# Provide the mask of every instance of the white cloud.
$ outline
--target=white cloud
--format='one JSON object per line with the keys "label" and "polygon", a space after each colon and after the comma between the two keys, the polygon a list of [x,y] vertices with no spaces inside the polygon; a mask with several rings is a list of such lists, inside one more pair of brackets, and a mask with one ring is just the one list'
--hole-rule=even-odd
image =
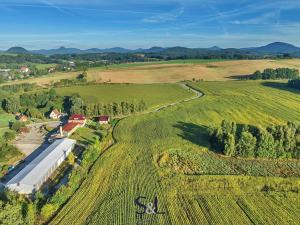
{"label": "white cloud", "polygon": [[184,13],[185,9],[183,6],[180,7],[167,13],[163,13],[154,15],[150,17],[145,17],[147,18],[142,19],[142,22],[149,23],[157,23],[173,21],[177,19]]}

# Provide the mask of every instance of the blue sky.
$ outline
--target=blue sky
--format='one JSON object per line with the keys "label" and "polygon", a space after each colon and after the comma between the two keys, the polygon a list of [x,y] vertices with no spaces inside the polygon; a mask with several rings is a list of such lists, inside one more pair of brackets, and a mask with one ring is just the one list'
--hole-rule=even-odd
{"label": "blue sky", "polygon": [[0,42],[0,49],[6,49],[12,46],[22,46],[29,49],[52,48],[63,46],[68,47],[89,48],[93,47],[104,48],[120,46],[133,49],[157,46],[167,47],[174,46],[199,47],[210,47],[214,45],[222,47],[246,47],[263,45],[271,42],[278,41],[288,42],[300,46],[300,0],[294,0],[238,0],[118,0],[0,0],[0,25],[1,29]]}

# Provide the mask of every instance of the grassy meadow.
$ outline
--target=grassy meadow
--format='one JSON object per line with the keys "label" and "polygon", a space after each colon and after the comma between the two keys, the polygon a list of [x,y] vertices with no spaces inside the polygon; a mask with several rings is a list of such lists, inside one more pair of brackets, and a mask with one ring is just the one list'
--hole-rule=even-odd
{"label": "grassy meadow", "polygon": [[151,85],[141,84],[105,84],[101,85],[90,85],[86,86],[64,87],[56,89],[57,93],[63,96],[69,96],[77,92],[86,102],[100,102],[104,104],[108,103],[126,101],[130,102],[144,100],[149,108],[152,107],[156,107],[160,105],[174,102],[178,99],[184,99],[192,96],[194,94],[182,88],[177,84],[155,84]]}
{"label": "grassy meadow", "polygon": [[[254,124],[263,126],[299,120],[300,116],[300,92],[286,88],[284,84],[279,82],[243,81],[233,81],[229,82],[208,82],[190,83],[193,87],[202,91],[206,96],[168,108],[157,113],[129,117],[122,120],[118,123],[114,131],[114,136],[117,143],[100,157],[91,170],[89,176],[78,191],[54,218],[49,224],[210,224],[297,224],[300,220],[300,197],[296,190],[300,189],[300,162],[296,160],[267,160],[228,158],[211,151],[208,142],[207,127],[219,123],[224,119],[233,120],[238,123]],[[156,195],[159,200],[159,211],[165,213],[157,215],[145,215],[141,218],[136,216],[136,211],[141,210],[134,205],[134,199],[140,196],[146,196],[145,204],[152,201]]]}
{"label": "grassy meadow", "polygon": [[15,121],[15,116],[11,114],[4,113],[0,113],[0,128],[4,128],[9,126],[9,122],[11,121]]}

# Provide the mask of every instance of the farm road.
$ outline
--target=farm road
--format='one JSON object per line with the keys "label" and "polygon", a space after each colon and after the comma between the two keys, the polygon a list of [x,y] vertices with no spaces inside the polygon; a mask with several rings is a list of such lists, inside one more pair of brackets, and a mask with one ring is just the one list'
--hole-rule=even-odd
{"label": "farm road", "polygon": [[[181,103],[186,102],[202,97],[204,94],[201,92],[189,86],[185,83],[182,83],[180,84],[184,89],[189,90],[195,93],[197,95],[190,98],[182,100],[180,100],[176,102],[170,104],[164,105],[160,107],[159,108],[152,111],[149,113],[154,112],[158,112],[164,109],[169,107],[174,106]],[[150,112],[148,112],[144,113],[146,114]]]}

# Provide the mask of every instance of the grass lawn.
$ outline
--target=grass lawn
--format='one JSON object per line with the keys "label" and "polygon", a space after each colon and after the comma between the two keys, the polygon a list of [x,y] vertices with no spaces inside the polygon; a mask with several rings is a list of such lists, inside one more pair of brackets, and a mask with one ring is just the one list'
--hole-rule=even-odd
{"label": "grass lawn", "polygon": [[11,121],[15,121],[15,116],[11,114],[2,113],[1,115],[0,113],[0,128],[8,127],[9,126],[9,122]]}
{"label": "grass lawn", "polygon": [[51,67],[55,67],[57,65],[55,64],[44,64],[34,63],[36,64],[32,64],[34,65],[38,68],[36,69],[42,70],[43,69],[47,69]]}
{"label": "grass lawn", "polygon": [[76,130],[76,132],[69,138],[76,140],[78,143],[87,145],[90,144],[94,143],[97,138],[99,138],[99,134],[96,133],[96,131],[87,127],[83,127]]}
{"label": "grass lawn", "polygon": [[[295,160],[287,161],[229,159],[210,151],[207,136],[207,126],[220,123],[222,119],[234,120],[238,123],[246,123],[264,126],[275,123],[284,123],[289,120],[300,120],[300,92],[286,88],[284,84],[275,82],[240,81],[242,82],[210,82],[192,83],[191,85],[205,93],[204,97],[172,107],[155,114],[132,116],[119,122],[114,133],[117,143],[100,157],[92,169],[88,178],[72,198],[54,218],[50,224],[83,224],[200,224],[297,224],[300,219],[300,194],[295,191],[300,189],[300,162]],[[158,197],[160,215],[143,215],[141,222],[136,215],[136,210],[142,210],[133,203],[138,196],[146,196],[144,203],[153,202],[154,196]],[[273,187],[276,191],[262,191],[269,187]]]}
{"label": "grass lawn", "polygon": [[90,102],[95,102],[108,103],[126,101],[130,102],[144,100],[149,108],[158,106],[164,104],[173,102],[179,99],[184,99],[194,95],[192,93],[184,89],[177,84],[155,84],[151,85],[129,84],[104,84],[102,85],[98,85],[78,86],[58,88],[56,90],[58,94],[65,96],[69,96],[74,93],[78,93],[85,101]]}

